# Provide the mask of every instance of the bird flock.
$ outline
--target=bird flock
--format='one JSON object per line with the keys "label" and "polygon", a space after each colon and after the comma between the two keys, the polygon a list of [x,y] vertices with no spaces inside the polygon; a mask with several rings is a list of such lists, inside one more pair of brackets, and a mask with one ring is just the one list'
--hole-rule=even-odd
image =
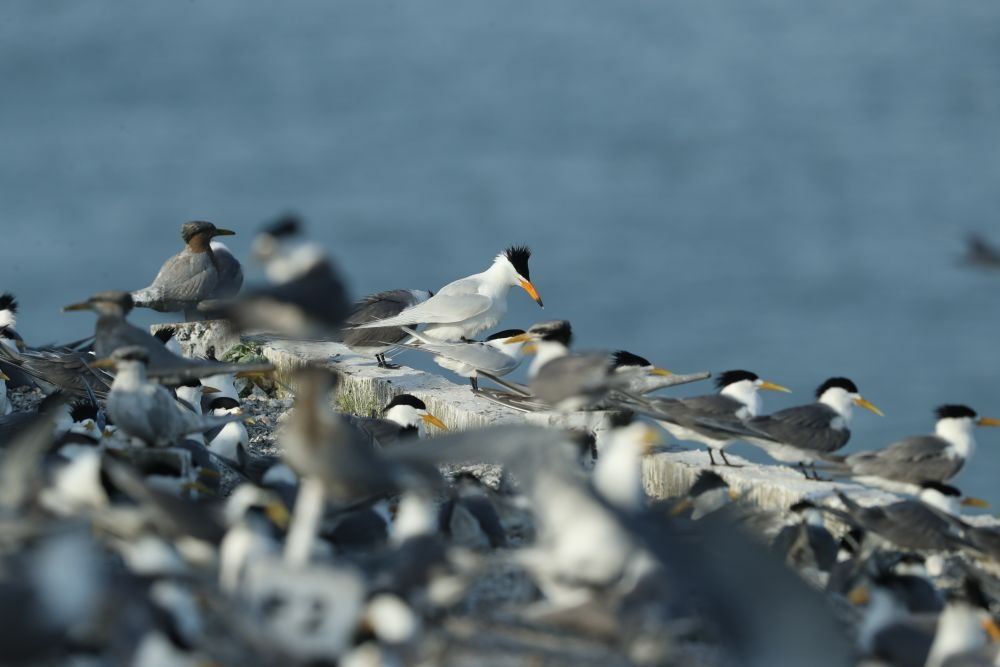
{"label": "bird flock", "polygon": [[[905,438],[876,450],[844,455],[855,406],[882,415],[849,378],[831,377],[817,387],[814,401],[767,414],[760,391],[790,391],[745,369],[718,371],[712,393],[676,398],[661,392],[709,377],[708,373],[674,374],[629,351],[576,353],[570,321],[552,319],[479,337],[502,323],[512,286],[544,305],[529,273],[530,249],[511,245],[483,270],[435,290],[391,289],[352,300],[334,260],[289,216],[263,227],[252,244],[266,282],[245,286],[242,264],[217,237],[235,233],[201,220],[181,225],[182,247],[143,289],[103,291],[63,308],[95,314],[94,336],[60,345],[30,345],[17,333],[18,303],[11,293],[0,296],[0,650],[5,664],[156,665],[812,665],[1000,665],[1000,527],[961,509],[985,504],[949,484],[975,452],[975,427],[1000,425],[963,405],[938,406],[933,433]],[[399,393],[374,416],[346,414],[334,408],[342,380],[337,361],[304,367],[278,379],[268,361],[184,356],[172,326],[151,334],[127,321],[134,307],[181,313],[186,320],[218,319],[237,333],[339,342],[391,376],[397,352],[428,354],[445,370],[468,379],[476,402],[563,415],[589,410],[597,427],[586,430],[513,423],[454,432],[416,396]],[[726,447],[746,442],[800,473],[806,493],[789,508],[759,508],[738,491]],[[663,435],[707,448],[705,464],[683,497],[650,499],[642,482],[645,456],[671,457]],[[295,396],[290,406],[263,390],[277,385]],[[506,378],[529,357],[526,385]]]}

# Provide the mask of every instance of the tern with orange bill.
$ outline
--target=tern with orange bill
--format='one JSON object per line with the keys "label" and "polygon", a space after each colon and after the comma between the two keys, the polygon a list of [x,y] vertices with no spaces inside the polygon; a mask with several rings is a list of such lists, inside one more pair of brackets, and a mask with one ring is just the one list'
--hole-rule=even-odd
{"label": "tern with orange bill", "polygon": [[407,308],[395,316],[358,325],[355,329],[424,325],[423,335],[431,339],[452,341],[471,338],[486,329],[494,327],[507,312],[507,295],[511,287],[520,286],[542,307],[542,300],[530,280],[528,262],[532,252],[526,246],[512,246],[498,255],[486,271],[453,281],[440,289],[435,295],[423,302]]}

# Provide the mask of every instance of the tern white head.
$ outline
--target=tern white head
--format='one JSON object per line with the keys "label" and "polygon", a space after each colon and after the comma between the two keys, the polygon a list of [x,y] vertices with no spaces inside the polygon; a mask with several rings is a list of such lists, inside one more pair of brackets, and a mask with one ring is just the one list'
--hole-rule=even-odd
{"label": "tern white head", "polygon": [[426,424],[431,424],[442,430],[447,430],[446,425],[438,418],[429,412],[424,401],[410,394],[400,394],[393,398],[385,407],[382,414],[383,418],[394,422],[405,429],[415,429],[422,439],[426,434]]}
{"label": "tern white head", "polygon": [[965,462],[974,453],[976,444],[973,432],[976,426],[1000,426],[1000,420],[988,417],[978,417],[975,411],[964,405],[949,404],[941,406],[936,410],[937,417],[934,434],[906,438],[893,443],[881,450],[861,452],[847,456],[843,461],[852,476],[867,483],[903,492],[915,492],[917,485],[927,481],[946,482],[958,474]]}
{"label": "tern white head", "polygon": [[807,478],[806,464],[812,465],[819,456],[832,453],[846,445],[851,435],[849,427],[853,406],[859,405],[881,416],[881,411],[860,395],[854,382],[844,377],[835,377],[827,380],[819,386],[815,393],[817,399],[814,403],[788,408],[766,416],[755,417],[748,422],[747,426],[762,437],[750,437],[747,441],[762,448],[773,458],[788,463],[796,463]]}

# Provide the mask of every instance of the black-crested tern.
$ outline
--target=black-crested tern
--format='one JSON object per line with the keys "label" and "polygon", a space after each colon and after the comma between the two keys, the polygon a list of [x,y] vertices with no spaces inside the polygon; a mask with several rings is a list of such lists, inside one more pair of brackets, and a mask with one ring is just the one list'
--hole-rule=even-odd
{"label": "black-crested tern", "polygon": [[496,325],[507,312],[507,296],[511,287],[520,286],[541,306],[542,301],[530,280],[528,262],[532,252],[525,246],[512,246],[498,255],[489,269],[483,272],[459,279],[444,286],[432,297],[426,301],[406,309],[396,316],[360,325],[356,328],[394,327],[425,324],[423,335],[438,340],[453,340],[469,339],[481,332]]}

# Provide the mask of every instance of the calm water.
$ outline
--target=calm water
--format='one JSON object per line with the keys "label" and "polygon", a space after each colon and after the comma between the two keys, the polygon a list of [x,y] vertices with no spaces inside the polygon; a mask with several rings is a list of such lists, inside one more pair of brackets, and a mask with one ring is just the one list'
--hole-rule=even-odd
{"label": "calm water", "polygon": [[[1000,5],[982,0],[955,4],[910,0],[814,7],[792,0],[718,0],[699,3],[629,0],[612,3],[524,0],[357,1],[280,3],[210,2],[134,3],[5,1],[0,7],[0,182],[4,241],[0,248],[0,287],[21,297],[21,332],[36,342],[82,337],[92,328],[91,316],[58,313],[59,306],[104,288],[136,288],[149,283],[162,260],[179,248],[179,223],[200,217],[243,232],[231,245],[245,256],[252,230],[285,209],[301,212],[342,264],[357,293],[401,286],[430,289],[483,268],[503,245],[528,242],[536,252],[531,273],[548,307],[542,312],[521,292],[511,294],[510,326],[558,316],[573,320],[580,348],[629,348],[677,371],[746,367],[797,390],[791,397],[766,395],[770,409],[808,400],[815,385],[832,374],[848,374],[888,416],[856,415],[853,448],[873,447],[932,426],[931,408],[942,402],[966,402],[987,415],[1000,416],[997,343],[1000,276],[958,267],[965,232],[978,229],[1000,240]],[[959,480],[967,491],[1000,502],[1000,432],[985,429],[974,464]]]}

